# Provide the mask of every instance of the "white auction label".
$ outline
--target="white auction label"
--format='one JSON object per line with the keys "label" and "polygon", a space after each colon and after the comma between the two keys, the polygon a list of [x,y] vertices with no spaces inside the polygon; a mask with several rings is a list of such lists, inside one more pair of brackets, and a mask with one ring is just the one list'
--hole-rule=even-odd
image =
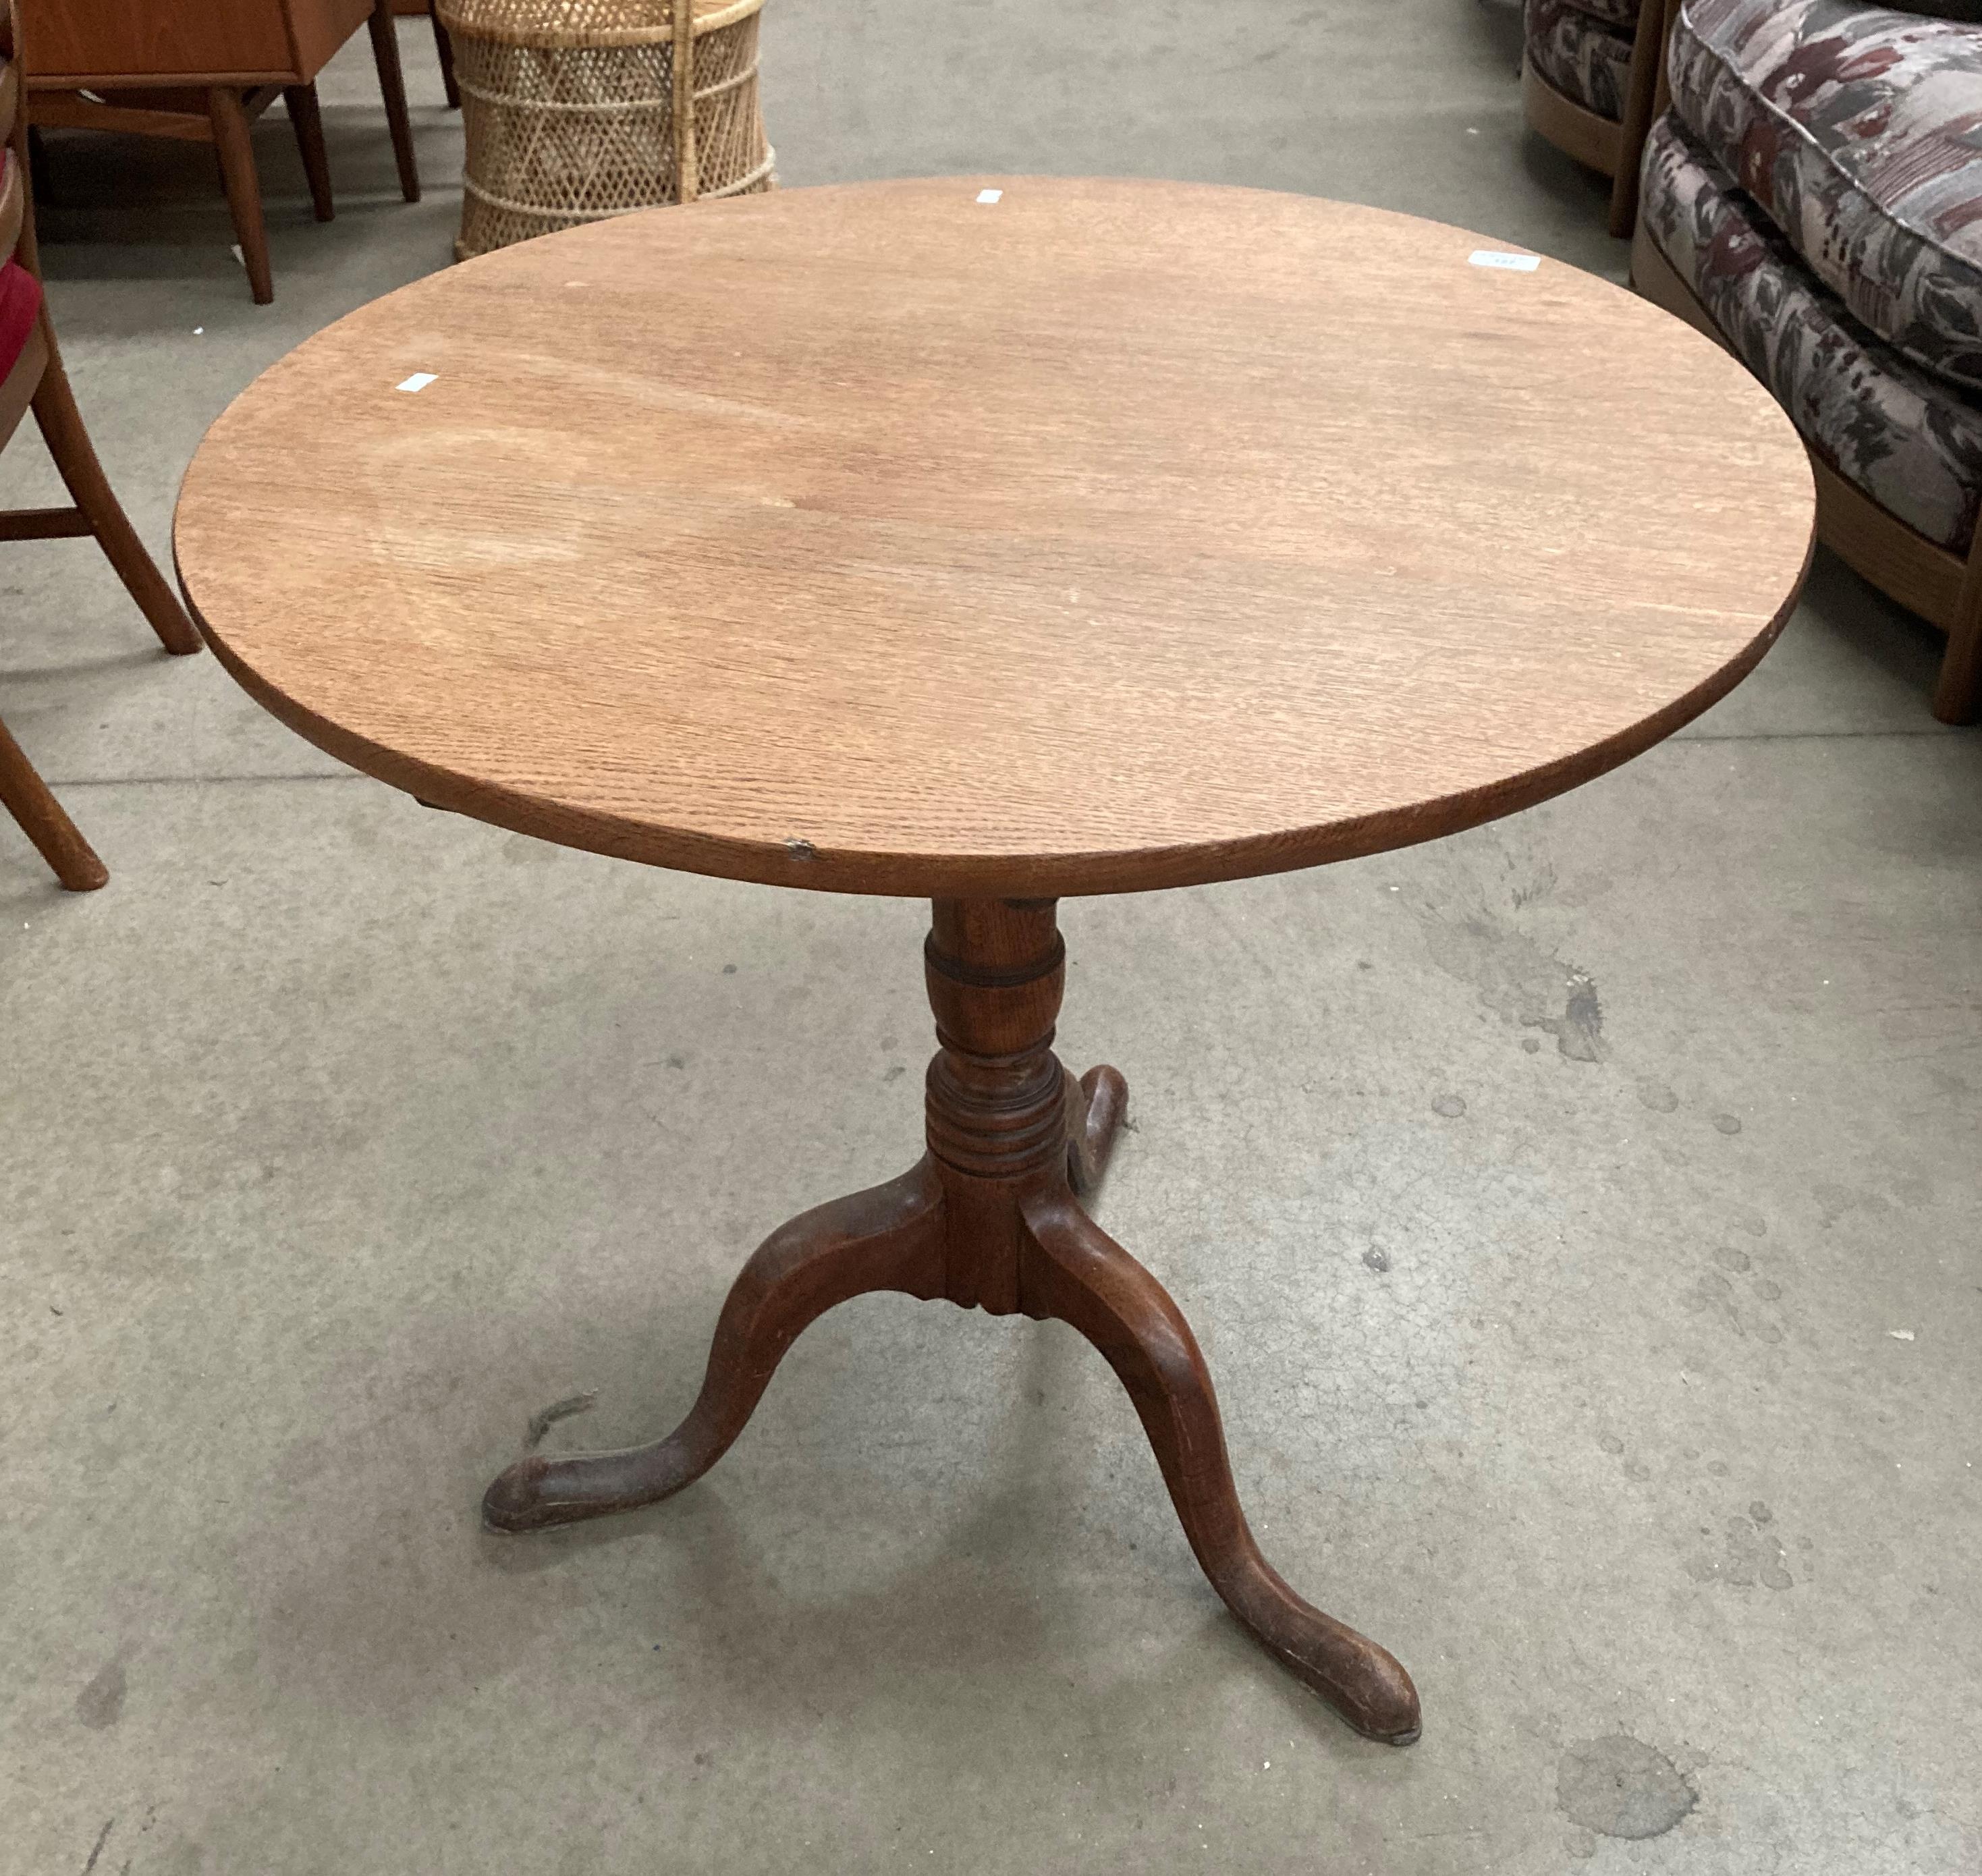
{"label": "white auction label", "polygon": [[396,386],[396,390],[405,392],[417,392],[423,390],[436,380],[438,374],[422,372],[412,374]]}
{"label": "white auction label", "polygon": [[1513,271],[1532,272],[1538,269],[1541,261],[1539,256],[1490,250],[1475,250],[1469,257],[1470,263],[1475,266]]}
{"label": "white auction label", "polygon": [[1001,189],[988,188],[979,192],[975,200],[979,204],[994,205],[1001,200],[1003,192]]}

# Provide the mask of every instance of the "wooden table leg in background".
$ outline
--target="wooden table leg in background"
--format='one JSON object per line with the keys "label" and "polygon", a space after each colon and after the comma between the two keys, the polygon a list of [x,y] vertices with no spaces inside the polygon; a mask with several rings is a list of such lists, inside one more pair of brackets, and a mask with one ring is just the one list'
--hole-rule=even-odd
{"label": "wooden table leg in background", "polygon": [[421,192],[392,0],[376,0],[368,22],[390,134],[404,199],[409,203],[419,202]]}
{"label": "wooden table leg in background", "polygon": [[840,1301],[876,1290],[1069,1323],[1108,1359],[1136,1407],[1197,1561],[1234,1614],[1273,1655],[1368,1737],[1403,1745],[1419,1735],[1420,1701],[1408,1674],[1388,1652],[1304,1601],[1266,1562],[1249,1530],[1236,1493],[1210,1378],[1187,1322],[1157,1280],[1095,1223],[1079,1200],[1099,1179],[1126,1106],[1126,1086],[1114,1069],[1096,1068],[1075,1082],[1050,1050],[1063,985],[1064,951],[1053,902],[937,900],[925,953],[926,982],[941,1043],[926,1077],[927,1153],[899,1180],[807,1213],[773,1233],[743,1268],[721,1314],[702,1394],[679,1430],[657,1444],[609,1454],[526,1457],[495,1480],[484,1498],[484,1521],[497,1531],[529,1531],[616,1512],[668,1497],[702,1476],[740,1434],[782,1357],[809,1323]]}
{"label": "wooden table leg in background", "polygon": [[334,219],[334,201],[317,87],[313,83],[285,87],[282,94],[309,182],[316,221],[326,223]]}
{"label": "wooden table leg in background", "polygon": [[267,232],[247,111],[241,91],[229,86],[214,86],[207,93],[212,132],[233,225],[255,304],[269,304],[274,297]]}
{"label": "wooden table leg in background", "polygon": [[435,10],[431,15],[436,53],[441,71],[445,98],[450,109],[461,107],[461,96],[451,37]]}

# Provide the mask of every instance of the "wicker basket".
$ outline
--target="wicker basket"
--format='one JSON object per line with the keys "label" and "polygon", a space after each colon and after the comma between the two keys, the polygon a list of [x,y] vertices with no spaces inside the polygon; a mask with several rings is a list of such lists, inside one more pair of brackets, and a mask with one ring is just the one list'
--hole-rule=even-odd
{"label": "wicker basket", "polygon": [[[452,37],[463,105],[467,148],[462,220],[455,255],[462,259],[543,233],[646,207],[773,189],[775,154],[766,140],[759,108],[757,58],[758,16],[764,0],[435,0],[438,15]],[[675,58],[677,31],[691,22],[682,58]]]}

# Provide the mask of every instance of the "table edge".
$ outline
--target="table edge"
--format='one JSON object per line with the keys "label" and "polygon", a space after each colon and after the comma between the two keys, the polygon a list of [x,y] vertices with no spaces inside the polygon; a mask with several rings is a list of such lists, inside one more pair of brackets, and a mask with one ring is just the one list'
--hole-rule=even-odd
{"label": "table edge", "polygon": [[1316,826],[1173,846],[1055,854],[933,854],[839,849],[706,834],[569,806],[468,776],[385,747],[312,712],[245,664],[203,616],[191,594],[173,542],[175,575],[189,613],[219,663],[265,709],[328,755],[428,805],[554,844],[672,870],[787,888],[875,896],[1026,899],[1103,896],[1188,886],[1288,872],[1420,844],[1517,813],[1595,779],[1663,740],[1729,693],[1754,669],[1787,625],[1808,578],[1817,541],[1813,479],[1810,525],[1799,571],[1770,620],[1733,658],[1671,703],[1599,743],[1478,788]]}

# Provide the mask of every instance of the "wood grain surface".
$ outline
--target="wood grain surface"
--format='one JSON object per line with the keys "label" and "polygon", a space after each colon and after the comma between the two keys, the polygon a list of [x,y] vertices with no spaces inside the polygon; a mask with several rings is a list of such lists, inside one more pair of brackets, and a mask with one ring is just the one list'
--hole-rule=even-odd
{"label": "wood grain surface", "polygon": [[1812,479],[1794,429],[1750,376],[1700,334],[1622,289],[1547,259],[1532,273],[1469,264],[1497,241],[1386,212],[1270,192],[1137,182],[959,178],[797,191],[633,215],[519,245],[419,282],[340,321],[275,366],[220,418],[188,471],[175,527],[182,583],[217,653],[267,707],[332,753],[429,801],[552,840],[659,864],[789,886],[915,896],[1039,896],[1138,890],[1284,870],[1434,837],[1549,796],[1641,750],[1725,692],[1757,661],[1793,604],[1812,540]]}
{"label": "wood grain surface", "polygon": [[287,72],[292,68],[295,49],[282,0],[32,0],[27,8],[24,55],[31,78],[103,78],[146,74],[158,78],[203,72]]}

